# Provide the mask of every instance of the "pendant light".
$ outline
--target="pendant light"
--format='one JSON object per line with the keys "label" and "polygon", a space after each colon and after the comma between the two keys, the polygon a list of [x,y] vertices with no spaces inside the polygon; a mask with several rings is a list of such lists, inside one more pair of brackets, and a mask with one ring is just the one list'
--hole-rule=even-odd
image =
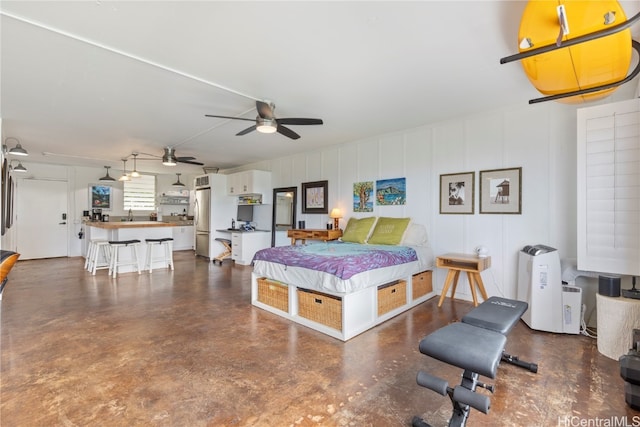
{"label": "pendant light", "polygon": [[126,173],[126,158],[121,160],[123,161],[123,175],[117,180],[122,181],[128,181],[132,179]]}
{"label": "pendant light", "polygon": [[133,153],[134,161],[134,166],[133,170],[130,175],[130,176],[134,178],[138,178],[141,176],[139,172],[137,170],[136,159],[138,155],[138,153]]}
{"label": "pendant light", "polygon": [[28,152],[21,146],[20,142],[17,138],[13,137],[6,137],[4,147],[6,147],[6,143],[10,140],[12,140],[16,141],[16,145],[15,147],[8,150],[8,154],[15,155],[24,156],[28,156]]}
{"label": "pendant light", "polygon": [[176,187],[183,187],[186,185],[180,181],[180,177],[181,173],[176,173],[177,177],[177,181],[175,183],[171,184]]}
{"label": "pendant light", "polygon": [[[10,154],[12,154],[18,156],[28,156],[29,154],[22,146],[19,139],[12,136],[5,138],[4,143],[2,146],[4,152]],[[16,141],[16,146],[11,149],[7,151],[7,141],[8,143],[10,139],[11,140]]]}
{"label": "pendant light", "polygon": [[110,176],[109,173],[110,166],[105,166],[103,167],[107,170],[106,175],[100,178],[99,177],[99,181],[116,181],[116,179]]}
{"label": "pendant light", "polygon": [[18,172],[22,173],[27,172],[27,169],[20,163],[22,162],[18,162],[18,164],[16,167],[12,167],[11,170],[15,171],[13,172]]}

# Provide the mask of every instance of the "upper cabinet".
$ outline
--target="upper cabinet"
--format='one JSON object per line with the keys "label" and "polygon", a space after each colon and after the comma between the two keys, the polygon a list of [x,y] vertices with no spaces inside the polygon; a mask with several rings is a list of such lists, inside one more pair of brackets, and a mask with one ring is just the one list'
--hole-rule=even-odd
{"label": "upper cabinet", "polygon": [[272,195],[271,180],[271,172],[255,170],[249,170],[227,175],[227,192],[229,196],[261,195],[263,205],[264,204],[270,204]]}

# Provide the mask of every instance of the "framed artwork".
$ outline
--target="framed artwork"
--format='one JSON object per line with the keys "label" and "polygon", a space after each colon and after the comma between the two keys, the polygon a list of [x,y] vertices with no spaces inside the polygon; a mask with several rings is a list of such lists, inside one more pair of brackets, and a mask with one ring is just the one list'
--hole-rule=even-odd
{"label": "framed artwork", "polygon": [[475,198],[475,172],[462,172],[464,173],[446,174],[440,175],[440,214],[474,214]]}
{"label": "framed artwork", "polygon": [[107,185],[90,185],[90,207],[92,208],[111,209],[111,199],[112,187]]}
{"label": "framed artwork", "polygon": [[479,171],[480,187],[480,214],[521,214],[521,183],[522,167],[503,169]]}
{"label": "framed artwork", "polygon": [[302,213],[309,213],[328,214],[328,181],[321,181],[302,183]]}
{"label": "framed artwork", "polygon": [[406,178],[396,178],[394,179],[376,180],[376,205],[406,205]]}
{"label": "framed artwork", "polygon": [[354,183],[353,188],[353,212],[373,212],[373,195],[374,181],[367,181],[365,182],[360,182]]}

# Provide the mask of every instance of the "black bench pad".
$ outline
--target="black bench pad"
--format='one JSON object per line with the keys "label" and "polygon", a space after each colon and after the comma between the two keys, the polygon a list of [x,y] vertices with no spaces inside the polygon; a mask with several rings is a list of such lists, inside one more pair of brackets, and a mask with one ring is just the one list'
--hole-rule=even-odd
{"label": "black bench pad", "polygon": [[505,336],[497,332],[464,323],[456,322],[439,329],[422,339],[419,345],[420,352],[444,362],[479,374],[491,378],[495,378],[498,365],[501,359],[506,340]]}
{"label": "black bench pad", "polygon": [[493,296],[488,299],[465,315],[461,320],[464,323],[501,333],[507,335],[528,308],[528,304],[525,302],[498,297]]}

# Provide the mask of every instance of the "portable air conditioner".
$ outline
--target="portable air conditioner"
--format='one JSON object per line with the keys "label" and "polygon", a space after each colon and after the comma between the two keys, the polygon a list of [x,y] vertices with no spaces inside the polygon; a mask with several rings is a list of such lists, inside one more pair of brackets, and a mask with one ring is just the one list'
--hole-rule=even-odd
{"label": "portable air conditioner", "polygon": [[529,308],[522,317],[523,321],[532,329],[551,332],[576,334],[580,333],[582,297],[581,287],[562,285],[560,261],[558,251],[554,248],[543,245],[525,246],[519,253],[517,299],[529,303]]}

